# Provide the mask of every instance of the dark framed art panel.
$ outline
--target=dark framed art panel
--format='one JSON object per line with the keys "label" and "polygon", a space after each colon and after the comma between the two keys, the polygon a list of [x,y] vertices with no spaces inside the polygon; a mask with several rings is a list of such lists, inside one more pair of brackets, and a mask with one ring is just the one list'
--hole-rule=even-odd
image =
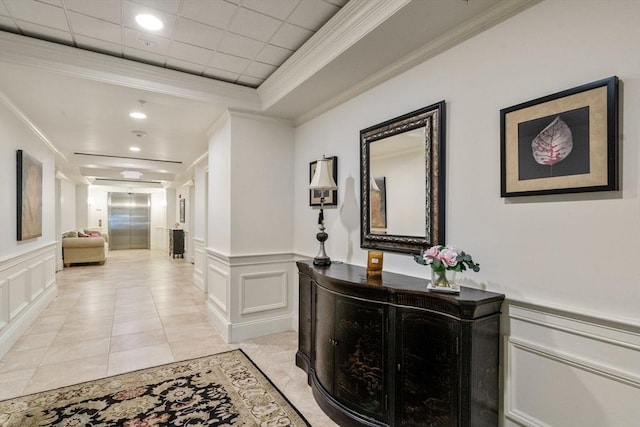
{"label": "dark framed art panel", "polygon": [[186,203],[184,198],[181,198],[179,204],[179,222],[181,223],[185,223],[186,219]]}
{"label": "dark framed art panel", "polygon": [[[337,190],[325,190],[324,193],[325,200],[324,201],[324,206],[337,206]],[[321,206],[321,199],[322,195],[320,190],[309,190],[309,202],[310,206]],[[330,160],[330,167],[332,172],[332,176],[335,183],[338,183],[337,175],[338,165],[338,157],[336,156],[326,158]],[[317,161],[312,161],[309,166],[309,183],[310,183],[315,173]]]}
{"label": "dark framed art panel", "polygon": [[27,240],[42,236],[42,163],[22,150],[17,150],[16,155],[17,175],[17,241]]}
{"label": "dark framed art panel", "polygon": [[618,78],[615,76],[500,110],[501,132],[501,197],[619,190],[618,164]]}

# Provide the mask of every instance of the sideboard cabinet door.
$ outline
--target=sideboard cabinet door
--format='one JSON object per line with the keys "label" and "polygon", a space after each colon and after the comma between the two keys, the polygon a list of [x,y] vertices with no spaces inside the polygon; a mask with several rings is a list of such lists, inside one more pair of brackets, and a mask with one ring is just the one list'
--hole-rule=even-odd
{"label": "sideboard cabinet door", "polygon": [[335,321],[335,295],[321,287],[316,286],[315,330],[315,341],[314,346],[315,352],[314,361],[316,377],[323,388],[330,394],[334,395],[335,347],[333,343],[335,339],[334,327]]}
{"label": "sideboard cabinet door", "polygon": [[397,310],[396,322],[398,375],[396,381],[396,426],[449,427],[458,425],[458,397],[459,371],[457,350],[459,322],[451,317],[428,311],[402,308]]}
{"label": "sideboard cabinet door", "polygon": [[335,398],[346,406],[361,414],[383,421],[385,417],[385,351],[386,347],[385,332],[385,307],[381,304],[357,300],[352,298],[337,296],[335,308],[336,319],[335,326],[335,363],[336,369]]}

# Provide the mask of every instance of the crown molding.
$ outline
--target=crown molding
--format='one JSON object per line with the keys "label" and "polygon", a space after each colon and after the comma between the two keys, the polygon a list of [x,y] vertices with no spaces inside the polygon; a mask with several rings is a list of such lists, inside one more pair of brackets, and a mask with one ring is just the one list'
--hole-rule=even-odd
{"label": "crown molding", "polygon": [[404,72],[447,50],[464,41],[542,1],[543,0],[512,0],[499,2],[497,5],[478,16],[453,29],[432,42],[409,54],[347,90],[299,116],[295,119],[294,124],[298,126],[309,120]]}
{"label": "crown molding", "polygon": [[249,110],[261,111],[261,102],[255,90],[250,88],[137,62],[63,45],[0,31],[0,62],[13,63],[35,67],[75,77],[143,90],[157,92],[178,97],[206,102],[227,107],[231,106]]}
{"label": "crown molding", "polygon": [[351,0],[263,83],[257,90],[265,110],[271,107],[361,39],[412,0]]}
{"label": "crown molding", "polygon": [[61,157],[66,163],[68,160],[64,155],[53,143],[33,122],[20,108],[16,106],[8,96],[4,92],[0,92],[0,101],[16,116],[28,127],[30,131],[34,134],[56,155]]}

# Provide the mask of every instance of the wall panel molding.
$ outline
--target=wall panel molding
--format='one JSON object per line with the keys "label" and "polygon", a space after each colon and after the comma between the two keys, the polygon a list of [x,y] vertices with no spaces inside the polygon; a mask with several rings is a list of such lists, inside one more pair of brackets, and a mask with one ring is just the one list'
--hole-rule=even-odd
{"label": "wall panel molding", "polygon": [[[521,302],[508,301],[503,306],[506,324],[503,329],[507,332],[504,338],[504,419],[525,426],[581,425],[632,425],[636,416],[630,409],[640,400],[640,330],[636,325],[608,319],[600,319],[594,316]],[[581,407],[580,411],[566,411],[566,407]]]}
{"label": "wall panel molding", "polygon": [[[287,307],[287,290],[288,276],[287,271],[281,270],[261,273],[245,274],[240,274],[240,314],[243,315],[279,309]],[[262,303],[256,305],[257,300]],[[254,297],[258,294],[258,298]]]}
{"label": "wall panel molding", "polygon": [[31,251],[0,260],[0,358],[2,358],[29,327],[50,301],[55,297],[57,290],[55,279],[56,265],[56,241]]}

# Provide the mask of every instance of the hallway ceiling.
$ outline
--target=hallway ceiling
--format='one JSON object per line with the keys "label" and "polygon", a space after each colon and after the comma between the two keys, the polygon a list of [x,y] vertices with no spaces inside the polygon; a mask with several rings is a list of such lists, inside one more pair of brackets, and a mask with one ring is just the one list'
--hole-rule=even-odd
{"label": "hallway ceiling", "polygon": [[[227,109],[278,117],[298,124],[380,83],[536,3],[538,0],[259,0],[0,0],[0,99],[25,121],[57,152],[56,168],[73,181],[114,185],[156,187],[180,184],[189,178],[193,164],[207,154],[207,132]],[[156,33],[138,28],[133,15],[143,12],[160,16],[166,26]],[[134,120],[127,115],[136,109],[148,115],[145,120]],[[139,178],[128,177],[126,171],[143,173]],[[140,152],[129,151],[132,146],[140,147]]]}

